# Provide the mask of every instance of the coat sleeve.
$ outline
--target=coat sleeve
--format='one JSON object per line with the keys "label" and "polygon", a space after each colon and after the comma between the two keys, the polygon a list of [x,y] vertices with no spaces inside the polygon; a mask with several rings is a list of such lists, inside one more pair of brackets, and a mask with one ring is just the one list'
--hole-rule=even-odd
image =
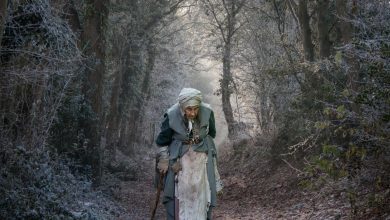
{"label": "coat sleeve", "polygon": [[167,114],[164,115],[164,120],[161,125],[161,130],[156,140],[156,144],[161,147],[169,145],[172,141],[172,137],[174,132],[173,131],[169,126],[169,119]]}
{"label": "coat sleeve", "polygon": [[209,124],[209,132],[208,134],[213,138],[217,137],[216,136],[216,130],[215,123],[214,112],[212,111],[210,115]]}

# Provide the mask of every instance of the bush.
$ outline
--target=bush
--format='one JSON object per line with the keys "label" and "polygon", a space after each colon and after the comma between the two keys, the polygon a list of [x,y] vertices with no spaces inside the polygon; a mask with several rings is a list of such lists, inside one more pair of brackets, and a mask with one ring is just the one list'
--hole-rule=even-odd
{"label": "bush", "polygon": [[[390,213],[389,204],[389,196],[390,178],[388,174],[390,170],[389,127],[390,97],[390,59],[389,52],[390,41],[388,37],[389,23],[384,21],[390,20],[388,9],[381,8],[379,4],[368,4],[362,4],[355,25],[356,34],[353,42],[345,46],[336,55],[334,60],[325,60],[310,64],[309,68],[305,70],[305,80],[301,95],[296,100],[292,114],[286,120],[284,131],[280,135],[281,151],[289,151],[288,155],[299,152],[306,158],[306,177],[313,181],[322,180],[326,177],[337,180],[346,179],[348,183],[343,190],[348,193],[352,209],[354,215],[364,216],[375,215],[379,217]],[[371,211],[365,214],[365,210]]]}

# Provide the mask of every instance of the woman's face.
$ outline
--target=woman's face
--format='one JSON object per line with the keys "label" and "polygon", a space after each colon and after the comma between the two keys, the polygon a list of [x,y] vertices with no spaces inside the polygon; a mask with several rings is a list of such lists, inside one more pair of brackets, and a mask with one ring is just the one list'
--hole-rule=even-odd
{"label": "woman's face", "polygon": [[192,120],[196,118],[198,114],[199,110],[199,107],[197,106],[189,106],[185,108],[184,111],[185,115],[187,119]]}

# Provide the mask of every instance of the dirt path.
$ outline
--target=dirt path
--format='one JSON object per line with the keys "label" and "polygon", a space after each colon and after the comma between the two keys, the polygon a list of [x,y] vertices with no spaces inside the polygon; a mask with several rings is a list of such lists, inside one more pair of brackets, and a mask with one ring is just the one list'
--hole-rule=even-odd
{"label": "dirt path", "polygon": [[[277,170],[271,175],[261,172],[259,167],[255,170],[241,167],[237,167],[233,170],[232,165],[222,164],[220,170],[225,186],[223,195],[218,198],[218,205],[213,212],[213,219],[218,220],[233,220],[237,219],[248,220],[277,219],[346,219],[349,212],[348,206],[342,198],[346,195],[339,195],[330,189],[326,189],[316,192],[311,192],[301,189],[298,185],[299,182],[292,170],[287,167],[283,167]],[[116,197],[128,211],[130,213],[131,219],[138,220],[150,219],[151,207],[155,200],[155,191],[152,185],[152,174],[148,174],[145,178],[134,181],[121,182]],[[155,219],[165,219],[164,207],[161,204],[161,199]]]}
{"label": "dirt path", "polygon": [[[128,211],[130,215],[131,219],[137,220],[141,220],[150,219],[151,207],[155,200],[155,192],[152,185],[152,178],[134,181],[121,182],[120,186],[120,190],[118,194],[117,198]],[[157,209],[156,218],[154,219],[164,219],[164,213],[163,207],[160,203]]]}
{"label": "dirt path", "polygon": [[333,195],[322,192],[309,192],[298,187],[299,180],[286,168],[281,168],[276,174],[269,176],[258,176],[247,173],[246,175],[224,175],[225,185],[225,190],[224,194],[219,201],[219,206],[215,211],[214,215],[216,220],[227,220],[240,219],[251,220],[274,219],[345,219],[347,218],[348,209],[345,204]]}

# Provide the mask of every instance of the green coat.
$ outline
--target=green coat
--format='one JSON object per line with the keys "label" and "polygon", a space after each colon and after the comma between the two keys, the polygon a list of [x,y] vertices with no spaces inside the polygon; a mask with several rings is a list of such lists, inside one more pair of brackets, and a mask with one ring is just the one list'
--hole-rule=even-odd
{"label": "green coat", "polygon": [[[183,145],[182,141],[186,141],[191,138],[191,134],[188,134],[185,119],[181,111],[178,103],[169,108],[165,115],[165,119],[162,125],[162,129],[158,136],[156,141],[157,145],[162,146],[168,145],[169,157],[169,165],[171,166],[178,158],[183,156],[187,151],[189,147],[188,145]],[[202,152],[208,154],[207,168],[207,172],[211,193],[211,207],[215,207],[216,203],[216,185],[213,158],[218,156],[217,155],[216,149],[213,138],[216,136],[214,114],[209,105],[202,102],[199,108],[198,119],[200,123],[200,129],[199,133],[201,141],[197,144],[192,146],[193,151]],[[167,209],[168,219],[173,219],[174,207],[174,172],[169,168],[164,183],[164,194],[163,202]]]}

